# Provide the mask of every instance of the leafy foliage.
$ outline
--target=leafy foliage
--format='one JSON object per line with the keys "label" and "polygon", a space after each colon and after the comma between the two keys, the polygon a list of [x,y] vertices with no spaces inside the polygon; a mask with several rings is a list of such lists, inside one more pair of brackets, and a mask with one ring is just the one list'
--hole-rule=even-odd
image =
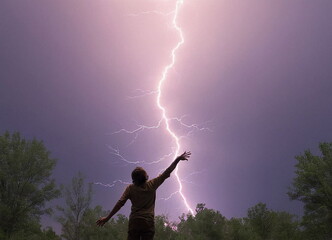
{"label": "leafy foliage", "polygon": [[155,219],[155,239],[163,239],[167,240],[174,239],[176,235],[176,234],[175,230],[177,229],[177,225],[169,221],[167,217],[164,215],[160,215],[162,216],[156,216]]}
{"label": "leafy foliage", "polygon": [[29,224],[25,231],[17,231],[11,235],[10,240],[23,240],[21,239],[28,240],[61,240],[61,238],[54,232],[52,228],[48,227],[47,228],[42,230],[40,224],[36,222],[33,222]]}
{"label": "leafy foliage", "polygon": [[304,203],[305,214],[302,223],[306,230],[306,234],[317,239],[332,239],[332,160],[332,143],[321,143],[319,146],[322,156],[314,156],[309,150],[305,151],[303,155],[297,156],[296,175],[289,193],[290,198],[294,200],[298,200]]}
{"label": "leafy foliage", "polygon": [[45,203],[57,197],[60,193],[56,188],[54,180],[50,177],[53,169],[56,163],[55,159],[50,158],[50,153],[45,147],[42,142],[35,139],[31,140],[26,140],[21,137],[19,133],[9,134],[7,131],[4,135],[0,136],[0,224],[1,234],[9,238],[15,232],[26,230],[30,223],[39,221],[39,216],[51,210],[45,208]]}
{"label": "leafy foliage", "polygon": [[266,240],[270,239],[272,240],[277,239],[290,240],[294,240],[299,239],[300,233],[299,225],[297,219],[292,215],[286,212],[277,212],[267,209],[266,204],[259,203],[254,206],[248,209],[247,218],[244,219],[245,223],[245,227],[250,237],[249,239]]}
{"label": "leafy foliage", "polygon": [[62,212],[62,216],[57,219],[62,224],[62,235],[65,239],[72,240],[79,240],[83,235],[83,222],[84,216],[87,212],[89,208],[91,202],[92,192],[92,187],[90,183],[86,188],[84,182],[84,178],[80,172],[77,176],[72,179],[72,183],[64,189],[63,193],[65,200],[66,204],[66,208],[58,207],[58,211]]}
{"label": "leafy foliage", "polygon": [[[286,212],[278,212],[267,208],[266,204],[259,203],[248,209],[247,216],[243,218],[235,218],[227,219],[218,211],[206,208],[205,204],[201,203],[196,206],[196,215],[184,214],[179,218],[180,222],[172,222],[164,215],[155,217],[155,240],[277,240],[281,239],[286,240],[314,239],[323,240],[332,239],[332,143],[320,143],[321,156],[315,156],[309,151],[305,151],[304,155],[297,156],[296,175],[291,189],[288,194],[292,200],[303,201],[305,209],[305,214],[301,220],[302,228],[297,217]],[[40,215],[52,212],[45,207],[45,203],[59,196],[54,180],[50,177],[56,162],[41,142],[34,139],[30,141],[21,137],[19,133],[10,134],[6,132],[0,139],[0,239],[11,240],[25,239],[30,240],[58,240],[62,239],[51,228],[41,229]],[[79,174],[72,179],[71,184],[63,188],[65,207],[57,207],[61,214],[58,220],[62,226],[62,237],[69,240],[98,240],[107,239],[122,240],[127,238],[128,218],[120,214],[113,218],[103,227],[96,227],[96,219],[107,214],[100,206],[90,207],[92,196],[92,184],[85,184],[83,175]]]}
{"label": "leafy foliage", "polygon": [[269,239],[271,235],[274,223],[273,220],[273,214],[266,208],[266,204],[260,203],[258,203],[258,204],[248,209],[248,216],[246,220],[251,229],[251,231],[255,233],[258,236],[255,238],[262,239]]}
{"label": "leafy foliage", "polygon": [[97,206],[94,208],[89,208],[85,213],[82,220],[82,231],[81,240],[88,240],[111,239],[126,239],[127,236],[128,218],[122,214],[118,214],[116,218],[111,219],[104,227],[97,227],[96,220],[101,216],[106,215],[106,212],[102,210],[101,206]]}
{"label": "leafy foliage", "polygon": [[194,239],[224,239],[225,235],[226,223],[226,218],[217,211],[205,207],[205,204],[198,204],[196,208],[196,215],[194,216],[188,214],[186,220],[184,216],[180,217],[181,222],[179,223],[178,228],[179,239]]}

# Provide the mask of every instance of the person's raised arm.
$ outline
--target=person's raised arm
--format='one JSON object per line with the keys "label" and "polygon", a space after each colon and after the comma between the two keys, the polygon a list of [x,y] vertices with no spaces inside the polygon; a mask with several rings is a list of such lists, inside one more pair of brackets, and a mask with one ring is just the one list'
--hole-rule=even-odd
{"label": "person's raised arm", "polygon": [[169,167],[165,170],[164,174],[168,175],[176,168],[177,164],[181,161],[188,161],[189,157],[190,157],[191,153],[190,151],[186,152],[185,150],[185,152],[176,158]]}
{"label": "person's raised arm", "polygon": [[173,172],[179,162],[184,160],[188,160],[191,154],[191,152],[184,152],[184,153],[177,157],[171,164],[162,174],[155,178],[150,181],[151,183],[153,188],[156,189],[169,177],[170,177],[171,172]]}

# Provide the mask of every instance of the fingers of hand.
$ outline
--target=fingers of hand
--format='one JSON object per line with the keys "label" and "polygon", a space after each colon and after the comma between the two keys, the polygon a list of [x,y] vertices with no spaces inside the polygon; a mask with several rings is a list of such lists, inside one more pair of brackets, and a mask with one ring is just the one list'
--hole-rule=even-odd
{"label": "fingers of hand", "polygon": [[189,160],[187,159],[191,156],[191,152],[189,150],[188,152],[184,152],[184,154],[183,155],[186,160]]}
{"label": "fingers of hand", "polygon": [[102,219],[100,219],[96,221],[96,224],[99,226],[103,226],[105,223],[106,222]]}
{"label": "fingers of hand", "polygon": [[180,160],[188,160],[189,156],[190,158],[191,152],[190,151],[186,152],[186,151],[178,157]]}

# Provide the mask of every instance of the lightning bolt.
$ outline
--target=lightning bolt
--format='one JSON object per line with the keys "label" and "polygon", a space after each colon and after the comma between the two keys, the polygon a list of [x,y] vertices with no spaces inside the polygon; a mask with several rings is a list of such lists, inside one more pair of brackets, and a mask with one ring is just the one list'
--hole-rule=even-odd
{"label": "lightning bolt", "polygon": [[165,17],[170,15],[174,14],[174,11],[173,11],[166,13],[158,11],[144,11],[146,12],[141,12],[138,14],[129,14],[126,16],[137,17],[143,15],[155,14],[165,16]]}
{"label": "lightning bolt", "polygon": [[[176,53],[180,47],[184,44],[184,38],[182,30],[179,26],[177,22],[179,11],[185,0],[177,0],[172,21],[172,27],[176,30],[178,34],[180,39],[176,45],[171,52],[171,63],[167,65],[164,69],[162,73],[161,79],[159,81],[157,91],[158,92],[157,99],[157,106],[161,111],[162,115],[162,119],[165,123],[167,132],[173,139],[175,141],[176,147],[174,155],[174,160],[179,154],[181,146],[179,138],[173,130],[171,129],[170,124],[171,119],[167,116],[167,112],[165,106],[161,103],[162,92],[162,88],[167,78],[169,71],[174,67],[176,59]],[[175,170],[175,174],[177,181],[179,185],[179,190],[177,191],[180,195],[186,207],[190,212],[191,214],[195,214],[189,205],[187,200],[183,192],[183,186],[181,182],[178,172],[178,166]]]}
{"label": "lightning bolt", "polygon": [[132,183],[120,180],[115,180],[111,183],[106,184],[99,182],[94,182],[95,185],[99,185],[110,188],[114,187],[115,185],[119,183],[124,185],[128,185]]}
{"label": "lightning bolt", "polygon": [[[155,161],[130,161],[121,153],[119,149],[108,145],[107,146],[111,154],[115,155],[119,159],[126,164],[146,164],[144,165],[156,164],[168,159],[172,156],[172,160],[176,158],[179,154],[181,149],[180,140],[185,137],[189,137],[194,131],[211,131],[209,128],[201,126],[197,124],[189,124],[184,122],[185,115],[180,117],[168,117],[166,106],[162,104],[163,87],[168,77],[168,73],[174,68],[176,60],[176,54],[178,50],[185,42],[182,30],[177,23],[180,9],[185,1],[183,0],[176,0],[174,10],[168,13],[164,13],[157,11],[141,12],[143,13],[128,15],[131,16],[136,17],[147,14],[155,14],[169,17],[168,16],[172,15],[171,27],[177,32],[179,39],[177,43],[171,51],[170,58],[170,63],[164,67],[162,73],[155,90],[149,91],[138,89],[135,90],[135,95],[127,98],[134,99],[151,95],[156,95],[156,104],[161,113],[161,116],[156,124],[148,126],[141,124],[136,124],[136,128],[132,130],[121,129],[110,134],[127,134],[135,136],[127,146],[135,143],[140,133],[146,131],[159,129],[165,126],[167,132],[170,136],[175,144],[170,153],[164,155]],[[190,206],[185,195],[184,196],[182,183],[190,176],[201,172],[194,172],[185,178],[181,179],[178,172],[178,167],[173,171],[178,185],[178,189],[165,198],[161,198],[160,200],[168,200],[179,193],[185,206],[190,213],[194,216],[194,211]],[[174,121],[184,128],[188,129],[187,136],[178,136],[171,127],[171,122]],[[106,187],[113,187],[118,184],[129,184],[128,182],[120,180],[116,180],[108,184],[104,184],[99,182],[95,182],[96,185],[100,185]]]}

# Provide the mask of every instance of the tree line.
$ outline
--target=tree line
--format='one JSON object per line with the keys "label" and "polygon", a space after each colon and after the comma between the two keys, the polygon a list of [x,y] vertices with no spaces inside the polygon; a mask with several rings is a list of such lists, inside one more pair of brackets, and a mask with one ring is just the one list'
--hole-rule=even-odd
{"label": "tree line", "polygon": [[[121,240],[126,239],[127,234],[128,218],[120,213],[102,228],[97,227],[95,223],[96,219],[107,214],[101,206],[91,206],[91,201],[93,196],[91,183],[86,183],[83,175],[79,173],[73,177],[71,183],[62,187],[58,186],[52,178],[52,172],[56,165],[56,161],[41,141],[35,139],[27,140],[18,133],[5,132],[0,138],[0,240],[19,240],[23,239],[32,240],[58,240],[62,239],[73,240],[97,240],[108,239]],[[304,205],[304,214],[301,218],[284,211],[275,211],[269,208],[263,203],[258,203],[247,210],[247,215],[242,218],[232,218],[228,219],[218,211],[208,208],[202,203],[197,204],[194,215],[190,214],[182,214],[177,222],[171,221],[164,215],[155,216],[156,240],[271,240],[287,240],[308,239],[328,240],[332,239],[332,143],[320,143],[319,148],[321,153],[318,157],[307,150],[302,154],[296,157],[295,176],[287,194],[293,200],[301,201]],[[49,214],[55,217],[61,225],[61,233],[57,234],[51,227],[43,228],[39,218],[44,214]],[[58,206],[55,210],[45,207],[48,202],[61,196],[65,200],[63,206]]]}

